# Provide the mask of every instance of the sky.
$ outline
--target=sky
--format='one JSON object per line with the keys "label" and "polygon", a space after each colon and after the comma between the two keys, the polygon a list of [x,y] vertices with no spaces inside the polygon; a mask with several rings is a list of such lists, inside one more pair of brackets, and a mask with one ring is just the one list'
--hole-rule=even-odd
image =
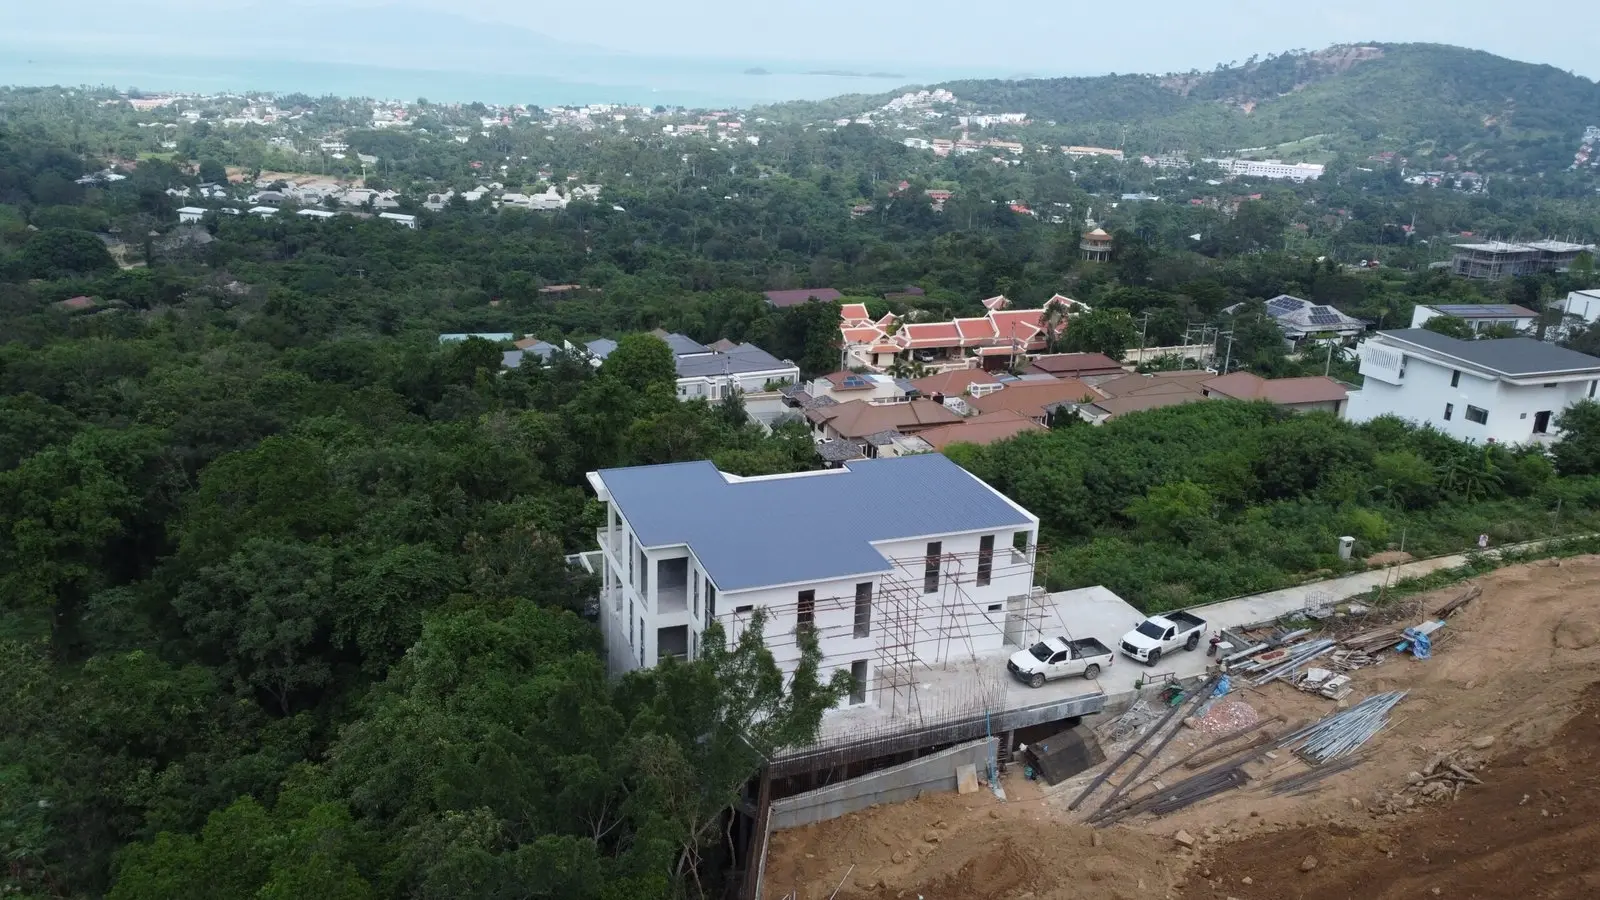
{"label": "sky", "polygon": [[[1423,41],[1457,44],[1600,79],[1600,3],[1541,0],[1399,0],[1395,2],[1287,4],[1279,0],[1142,0],[1134,4],[1095,0],[745,0],[586,0],[577,4],[516,0],[145,0],[57,0],[48,4],[0,0],[0,32],[13,43],[66,35],[91,45],[137,37],[153,51],[165,39],[175,49],[250,47],[262,35],[317,42],[320,23],[333,23],[332,41],[353,21],[387,20],[391,43],[424,60],[435,51],[470,53],[470,30],[514,26],[535,33],[517,36],[534,56],[553,51],[540,37],[635,55],[804,63],[837,63],[865,69],[967,70],[1002,76],[1184,71],[1292,49],[1362,41]],[[474,58],[489,70],[517,53],[498,46]],[[465,28],[440,30],[432,24],[448,19]],[[196,42],[200,26],[210,40]]]}

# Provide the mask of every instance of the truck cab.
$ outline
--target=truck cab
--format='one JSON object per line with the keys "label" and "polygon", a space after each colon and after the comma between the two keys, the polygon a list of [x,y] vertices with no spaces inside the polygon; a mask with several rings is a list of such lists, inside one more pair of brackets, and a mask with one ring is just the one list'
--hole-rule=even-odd
{"label": "truck cab", "polygon": [[1180,611],[1163,615],[1152,616],[1139,623],[1120,640],[1119,647],[1123,653],[1150,666],[1155,666],[1165,653],[1178,649],[1192,650],[1196,648],[1206,628],[1205,621],[1190,613]]}

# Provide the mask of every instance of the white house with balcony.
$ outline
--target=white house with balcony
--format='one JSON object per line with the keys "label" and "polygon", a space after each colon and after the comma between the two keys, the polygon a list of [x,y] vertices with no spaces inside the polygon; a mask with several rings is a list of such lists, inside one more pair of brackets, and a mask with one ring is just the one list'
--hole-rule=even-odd
{"label": "white house with balcony", "polygon": [[1539,316],[1536,312],[1520,306],[1507,304],[1455,304],[1418,305],[1414,308],[1411,328],[1422,328],[1426,322],[1437,317],[1445,316],[1463,319],[1477,334],[1492,328],[1503,327],[1518,332],[1531,332],[1535,330]]}
{"label": "white house with balcony", "polygon": [[1346,416],[1357,423],[1388,415],[1431,426],[1459,440],[1477,443],[1519,444],[1551,441],[1560,436],[1555,422],[1566,407],[1585,398],[1594,398],[1600,375],[1600,359],[1526,337],[1464,341],[1420,328],[1381,332],[1359,346],[1360,370],[1365,379],[1362,389],[1350,392]]}
{"label": "white house with balcony", "polygon": [[845,706],[867,704],[912,669],[999,651],[1011,639],[1008,628],[1032,589],[1038,518],[940,454],[849,462],[834,470],[745,478],[721,472],[709,460],[589,472],[588,480],[606,509],[606,527],[599,532],[600,618],[612,674],[653,666],[668,656],[696,658],[705,630],[714,619],[734,641],[758,608],[768,611],[764,640],[787,675],[799,661],[798,629],[812,629],[821,644],[823,677],[838,669],[852,673],[856,685]]}

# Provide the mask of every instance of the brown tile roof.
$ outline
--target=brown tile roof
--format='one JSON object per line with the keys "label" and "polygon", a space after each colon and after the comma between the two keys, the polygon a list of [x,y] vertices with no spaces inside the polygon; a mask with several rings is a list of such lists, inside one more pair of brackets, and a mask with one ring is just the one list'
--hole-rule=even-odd
{"label": "brown tile roof", "polygon": [[936,393],[952,396],[963,394],[972,384],[991,385],[998,383],[997,379],[989,373],[980,369],[966,369],[941,373],[914,380],[910,384],[926,397]]}
{"label": "brown tile roof", "polygon": [[830,288],[813,288],[811,289],[777,290],[764,292],[764,296],[769,304],[776,307],[786,307],[800,305],[812,300],[824,302],[830,302],[840,299],[843,295],[837,290]]}
{"label": "brown tile roof", "polygon": [[958,423],[931,428],[917,434],[937,450],[941,450],[953,443],[968,443],[984,445],[1007,439],[1028,431],[1044,431],[1043,427],[1028,417],[1010,410],[1003,410],[967,418]]}
{"label": "brown tile roof", "polygon": [[880,431],[895,430],[908,434],[959,421],[961,418],[941,405],[928,400],[916,400],[908,403],[874,404],[858,399],[832,406],[808,410],[807,418],[814,422],[825,422],[844,439],[860,439]]}
{"label": "brown tile roof", "polygon": [[1055,381],[1046,381],[1013,383],[998,391],[970,401],[970,405],[984,413],[994,413],[1006,410],[1034,419],[1046,417],[1046,408],[1061,403],[1073,403],[1082,401],[1085,397],[1098,399],[1099,395],[1085,383],[1071,378]]}
{"label": "brown tile roof", "polygon": [[1202,387],[1212,395],[1241,400],[1265,400],[1278,404],[1297,404],[1341,401],[1347,399],[1347,389],[1335,380],[1322,376],[1312,376],[1268,380],[1248,372],[1234,372],[1205,382]]}
{"label": "brown tile roof", "polygon": [[1146,374],[1131,374],[1101,382],[1096,385],[1098,390],[1109,397],[1121,397],[1157,393],[1191,392],[1199,395],[1203,383],[1216,377],[1215,373],[1199,370],[1165,372]]}
{"label": "brown tile roof", "polygon": [[1060,377],[1076,377],[1109,374],[1119,375],[1126,374],[1126,369],[1118,362],[1103,354],[1095,353],[1066,353],[1038,357],[1033,362],[1030,368],[1035,371]]}
{"label": "brown tile roof", "polygon": [[1112,416],[1199,401],[1205,399],[1202,395],[1196,392],[1170,392],[1129,395],[1107,398],[1095,401],[1093,405]]}
{"label": "brown tile roof", "polygon": [[955,347],[960,345],[962,339],[955,321],[930,323],[915,323],[903,325],[897,336],[903,337],[910,348],[922,348]]}

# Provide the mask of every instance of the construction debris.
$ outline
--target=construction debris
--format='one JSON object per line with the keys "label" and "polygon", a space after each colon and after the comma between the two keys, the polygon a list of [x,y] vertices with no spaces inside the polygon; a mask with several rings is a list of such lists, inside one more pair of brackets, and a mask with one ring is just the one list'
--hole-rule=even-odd
{"label": "construction debris", "polygon": [[1279,746],[1293,751],[1308,763],[1318,765],[1353,752],[1361,747],[1388,724],[1388,714],[1406,695],[1405,690],[1374,695],[1347,709],[1330,715],[1281,739]]}
{"label": "construction debris", "polygon": [[1440,619],[1445,619],[1457,612],[1482,594],[1482,586],[1475,584],[1464,591],[1458,596],[1435,610],[1434,615]]}
{"label": "construction debris", "polygon": [[1422,770],[1410,772],[1406,778],[1407,785],[1403,792],[1393,793],[1377,806],[1377,811],[1391,813],[1413,807],[1419,801],[1423,803],[1457,798],[1465,787],[1484,783],[1477,773],[1483,771],[1483,764],[1478,758],[1463,748],[1436,754]]}
{"label": "construction debris", "polygon": [[1342,700],[1352,692],[1351,679],[1348,675],[1337,674],[1328,669],[1313,667],[1295,677],[1291,683],[1301,691],[1312,693],[1334,700]]}

